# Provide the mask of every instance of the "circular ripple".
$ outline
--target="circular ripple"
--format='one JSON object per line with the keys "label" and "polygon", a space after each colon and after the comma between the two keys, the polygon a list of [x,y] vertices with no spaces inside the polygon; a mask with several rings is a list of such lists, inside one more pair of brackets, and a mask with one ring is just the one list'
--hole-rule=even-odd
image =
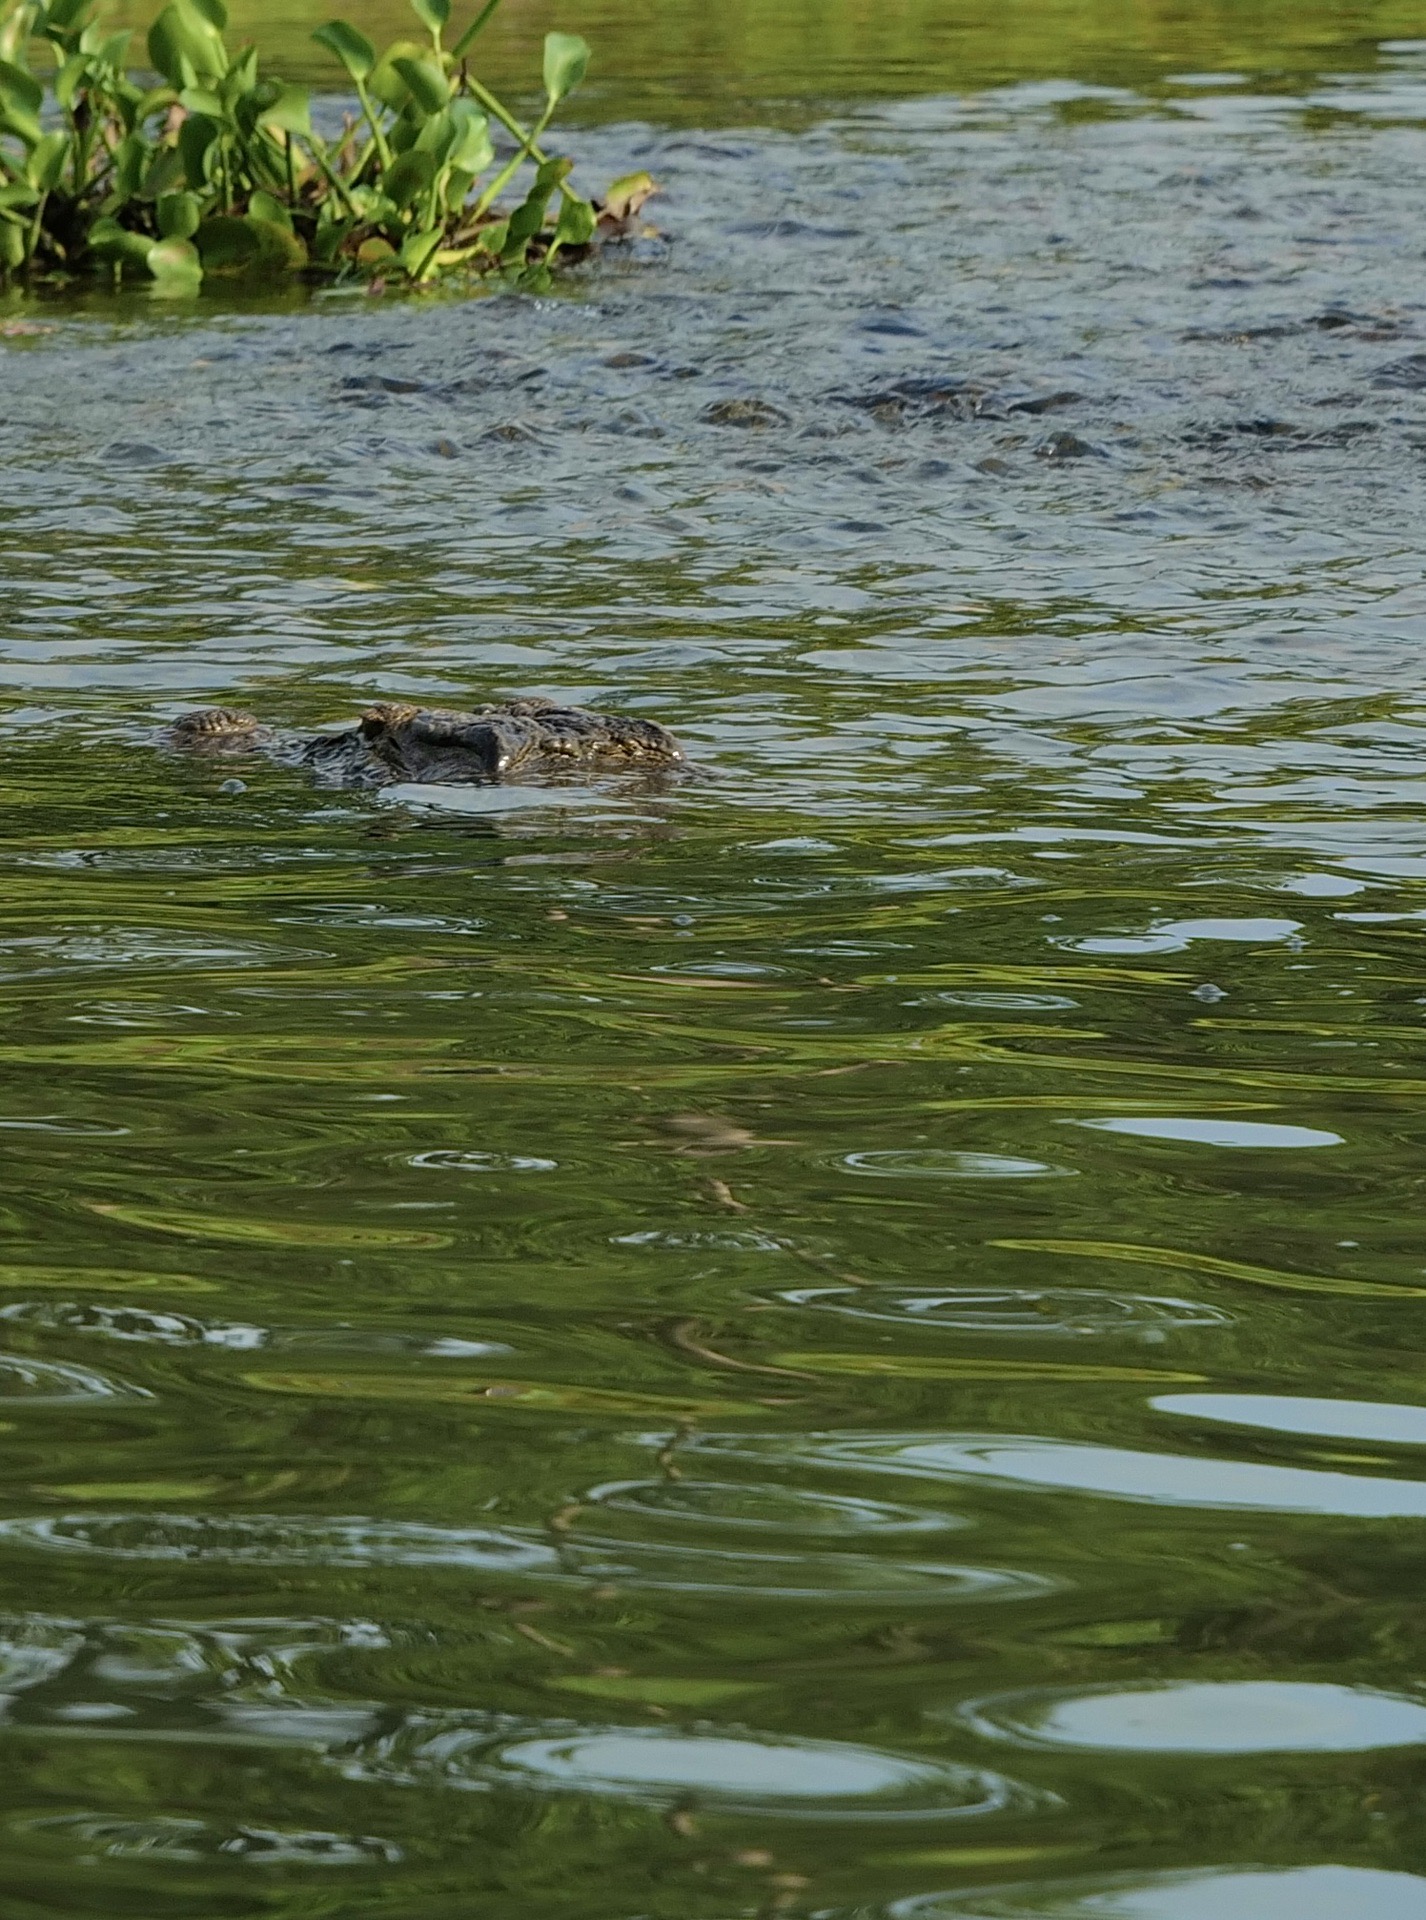
{"label": "circular ripple", "polygon": [[560,1550],[563,1570],[603,1585],[626,1585],[643,1590],[709,1594],[728,1593],[748,1597],[906,1605],[912,1603],[947,1605],[1037,1598],[1056,1589],[1057,1583],[1045,1576],[1016,1570],[888,1560],[854,1553],[766,1554],[603,1539],[573,1539]]}
{"label": "circular ripple", "polygon": [[892,1286],[846,1286],[785,1290],[771,1297],[788,1304],[838,1313],[852,1318],[950,1329],[960,1333],[1065,1338],[1121,1335],[1146,1340],[1160,1340],[1166,1333],[1186,1326],[1231,1324],[1232,1316],[1213,1307],[1180,1299],[1068,1288],[972,1287],[911,1292]]}
{"label": "circular ripple", "polygon": [[407,1164],[418,1168],[481,1174],[508,1172],[549,1172],[557,1169],[559,1162],[541,1157],[474,1150],[429,1150],[409,1157]]}
{"label": "circular ripple", "polygon": [[584,1495],[585,1504],[608,1511],[670,1521],[834,1537],[943,1531],[969,1524],[958,1516],[864,1499],[811,1492],[765,1483],[648,1480],[607,1483]]}
{"label": "circular ripple", "polygon": [[858,1151],[842,1156],[835,1164],[856,1175],[892,1178],[931,1178],[965,1180],[1029,1179],[1072,1176],[1076,1170],[1033,1160],[996,1154],[932,1149]]}
{"label": "circular ripple", "polygon": [[542,1792],[579,1793],[657,1807],[703,1805],[719,1812],[811,1819],[864,1820],[979,1816],[1049,1800],[996,1773],[839,1742],[807,1740],[733,1728],[578,1727],[566,1722],[530,1728],[517,1735],[435,1714],[411,1716],[404,1727],[343,1767],[349,1776],[426,1786],[436,1784],[480,1790],[496,1786]]}
{"label": "circular ripple", "polygon": [[0,1403],[38,1405],[70,1405],[94,1399],[132,1398],[152,1398],[144,1389],[116,1382],[88,1369],[68,1364],[49,1362],[11,1354],[0,1354]]}
{"label": "circular ripple", "polygon": [[1332,1864],[1281,1869],[1248,1867],[1018,1884],[915,1896],[883,1906],[830,1913],[825,1920],[1345,1920],[1426,1920],[1426,1879],[1402,1872]]}
{"label": "circular ripple", "polygon": [[1375,1689],[1317,1682],[1255,1681],[1235,1682],[1161,1683],[1133,1689],[1031,1690],[995,1696],[960,1707],[954,1715],[985,1735],[1032,1747],[1175,1754],[1210,1754],[1359,1752],[1426,1744],[1426,1701]]}
{"label": "circular ripple", "polygon": [[913,1004],[945,1004],[986,1009],[1029,1012],[1067,1010],[1078,1006],[1079,1002],[1066,996],[1047,993],[943,990],[924,996]]}

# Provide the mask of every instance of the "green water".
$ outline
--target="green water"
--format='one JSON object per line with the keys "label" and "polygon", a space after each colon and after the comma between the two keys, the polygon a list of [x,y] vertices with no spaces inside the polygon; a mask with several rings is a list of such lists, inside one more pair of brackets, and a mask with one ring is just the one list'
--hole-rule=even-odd
{"label": "green water", "polygon": [[[0,1420],[0,1912],[162,1920],[688,1920],[1396,1920],[1426,1914],[1426,1695],[1421,1620],[1426,1280],[1420,1197],[1426,1057],[1422,131],[1426,75],[1409,8],[1316,8],[1113,12],[963,20],[977,92],[951,89],[955,14],[938,11],[933,61],[885,15],[763,34],[741,16],[664,16],[608,41],[629,91],[573,141],[582,178],[650,166],[664,232],[546,298],[9,302],[1,348],[9,456],[0,506],[0,991]],[[338,722],[375,696],[469,703],[499,691],[553,692],[666,720],[706,770],[676,788],[325,790],[277,766],[184,760],[153,745],[164,717],[218,699],[299,726]]]}
{"label": "green water", "polygon": [[[670,0],[635,9],[607,0],[505,0],[481,39],[481,69],[511,89],[538,85],[538,38],[551,27],[584,32],[596,49],[590,82],[570,109],[579,117],[645,116],[666,124],[730,124],[745,117],[805,123],[826,101],[919,94],[1062,78],[1155,89],[1183,73],[1251,73],[1280,88],[1326,71],[1376,69],[1380,42],[1422,35],[1426,18],[1417,0],[1284,0],[1046,0],[1002,8],[981,0],[795,0],[744,0],[717,9]],[[339,71],[310,40],[311,31],[338,12],[358,23],[378,42],[421,34],[403,0],[361,0],[344,10],[309,0],[295,8],[273,6],[270,0],[232,0],[233,31],[254,38],[288,75],[337,85]],[[145,27],[151,11],[123,0],[118,17]]]}

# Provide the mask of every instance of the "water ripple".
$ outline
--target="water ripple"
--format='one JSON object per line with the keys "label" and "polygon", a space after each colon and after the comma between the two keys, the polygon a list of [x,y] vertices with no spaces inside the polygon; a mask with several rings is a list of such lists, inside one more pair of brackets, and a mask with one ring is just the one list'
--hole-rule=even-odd
{"label": "water ripple", "polygon": [[1027,1746],[1162,1753],[1223,1754],[1294,1752],[1345,1753],[1426,1744],[1426,1701],[1371,1688],[1320,1682],[1266,1680],[1191,1683],[1166,1681],[1134,1689],[1043,1689],[995,1696],[965,1705],[956,1715],[980,1734]]}
{"label": "water ripple", "polygon": [[397,1784],[487,1790],[500,1786],[542,1793],[579,1793],[655,1807],[706,1807],[709,1811],[806,1820],[883,1821],[975,1817],[1045,1804],[1051,1800],[995,1773],[843,1742],[808,1740],[723,1726],[706,1728],[582,1727],[566,1721],[512,1731],[486,1719],[415,1713],[395,1733],[373,1742],[342,1765],[349,1778]]}
{"label": "water ripple", "polygon": [[1375,1518],[1426,1518],[1426,1482],[1131,1449],[1013,1434],[847,1434],[794,1436],[698,1436],[689,1447],[735,1458],[855,1469],[954,1483],[975,1481],[1039,1491],[1081,1494],[1166,1506]]}
{"label": "water ripple", "polygon": [[784,1290],[770,1297],[792,1305],[836,1313],[851,1318],[973,1334],[1051,1338],[1124,1337],[1149,1342],[1161,1342],[1168,1334],[1186,1327],[1231,1325],[1232,1316],[1216,1308],[1175,1298],[1124,1294],[1089,1289],[961,1286],[914,1292],[881,1284]]}

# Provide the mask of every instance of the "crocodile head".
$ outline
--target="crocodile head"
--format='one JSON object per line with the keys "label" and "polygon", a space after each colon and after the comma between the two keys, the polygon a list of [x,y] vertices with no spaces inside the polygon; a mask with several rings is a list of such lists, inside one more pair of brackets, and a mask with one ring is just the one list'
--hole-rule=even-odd
{"label": "crocodile head", "polygon": [[179,716],[165,731],[168,744],[186,751],[221,754],[255,751],[266,743],[269,731],[254,716],[235,709],[215,707],[197,710]]}

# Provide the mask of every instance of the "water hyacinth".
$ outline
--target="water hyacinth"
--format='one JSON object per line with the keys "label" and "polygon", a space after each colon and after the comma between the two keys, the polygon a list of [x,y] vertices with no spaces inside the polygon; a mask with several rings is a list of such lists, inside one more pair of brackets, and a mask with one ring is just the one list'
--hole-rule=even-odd
{"label": "water hyacinth", "polygon": [[[654,186],[646,174],[631,175],[591,202],[570,186],[571,161],[548,153],[543,143],[555,109],[584,79],[590,48],[579,36],[550,32],[544,39],[542,112],[526,127],[469,71],[469,50],[499,2],[490,0],[448,48],[450,0],[410,0],[426,40],[395,42],[381,54],[349,23],[333,20],[314,36],[344,67],[360,109],[331,140],[314,129],[307,90],[261,74],[255,47],[229,53],[225,0],[169,0],[147,31],[148,73],[130,64],[130,32],[107,33],[96,20],[96,0],[0,0],[0,276],[55,279],[95,271],[147,280],[170,292],[192,291],[208,273],[359,275],[421,283],[456,269],[506,272],[539,282],[559,259],[579,255],[597,238],[626,231]],[[53,71],[36,70],[35,54],[47,49]],[[497,157],[492,121],[508,151]]]}

